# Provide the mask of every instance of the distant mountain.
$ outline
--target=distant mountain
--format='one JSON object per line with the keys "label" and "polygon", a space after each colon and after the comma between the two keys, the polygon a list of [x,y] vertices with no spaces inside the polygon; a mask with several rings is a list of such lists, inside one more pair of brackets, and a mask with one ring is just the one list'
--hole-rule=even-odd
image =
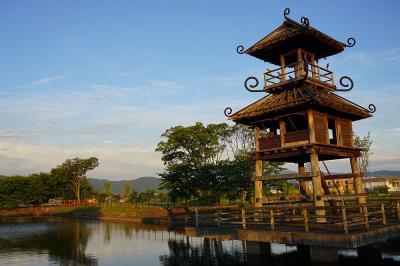
{"label": "distant mountain", "polygon": [[[156,191],[160,191],[158,187],[161,181],[159,178],[153,177],[141,177],[133,180],[109,181],[111,184],[111,186],[113,193],[117,194],[121,194],[122,193],[124,184],[129,183],[131,184],[131,187],[135,190],[139,192],[143,192],[147,189],[151,189]],[[88,178],[89,183],[95,188],[99,190],[100,192],[104,192],[104,187],[103,183],[107,180],[101,179]]]}
{"label": "distant mountain", "polygon": [[400,176],[400,171],[381,170],[377,170],[379,171],[374,171],[368,172],[368,176]]}

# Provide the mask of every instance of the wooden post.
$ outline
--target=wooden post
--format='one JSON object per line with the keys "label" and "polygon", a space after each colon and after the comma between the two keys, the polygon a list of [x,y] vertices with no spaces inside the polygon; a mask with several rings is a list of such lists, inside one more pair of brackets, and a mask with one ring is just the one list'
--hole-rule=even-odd
{"label": "wooden post", "polygon": [[314,125],[313,116],[313,112],[310,108],[308,111],[307,109],[308,123],[309,139],[309,143],[315,143],[315,136]]}
{"label": "wooden post", "polygon": [[386,227],[387,223],[386,217],[384,204],[382,202],[381,206],[382,218],[383,225],[385,225]]}
{"label": "wooden post", "polygon": [[365,227],[367,231],[369,228],[369,220],[368,213],[368,209],[366,205],[362,206],[362,212],[364,217]]}
{"label": "wooden post", "polygon": [[275,227],[274,212],[274,211],[271,207],[270,212],[270,220],[271,230],[274,231]]}
{"label": "wooden post", "polygon": [[281,147],[284,147],[285,145],[285,137],[286,131],[285,122],[283,121],[279,121],[280,138],[281,143]]}
{"label": "wooden post", "polygon": [[217,227],[220,227],[221,217],[220,211],[218,208],[217,213]]}
{"label": "wooden post", "polygon": [[[255,181],[255,195],[254,206],[257,207],[262,207],[262,194],[263,186],[262,181]],[[255,149],[257,153],[260,149],[259,139],[260,137],[260,131],[259,127],[255,127],[254,129],[255,141]],[[255,163],[255,176],[262,176],[262,160],[256,160]]]}
{"label": "wooden post", "polygon": [[280,55],[281,71],[281,81],[287,80],[286,79],[286,67],[285,62],[284,55]]}
{"label": "wooden post", "polygon": [[[300,190],[300,194],[302,195],[306,195],[307,190],[306,189],[307,185],[306,187],[306,181],[301,179],[299,181]],[[305,173],[304,162],[299,162],[298,165],[298,172],[299,174],[303,174]]]}
{"label": "wooden post", "polygon": [[397,213],[398,221],[400,224],[400,203],[398,200],[397,205]]}
{"label": "wooden post", "polygon": [[[321,173],[320,173],[318,156],[319,155],[314,152],[315,153],[311,153],[310,156],[311,167],[313,176],[312,179],[313,189],[314,205],[316,208],[317,206],[316,215],[321,216],[325,215],[325,210],[322,210],[317,207],[324,207],[324,201],[319,198],[320,196],[324,195],[324,193],[321,182]],[[318,217],[316,222],[323,223],[327,221],[325,220],[327,219]]]}
{"label": "wooden post", "polygon": [[299,72],[298,76],[300,76],[304,75],[304,70],[303,63],[302,52],[301,48],[297,48],[297,55],[299,64],[298,65],[298,72]]}
{"label": "wooden post", "polygon": [[245,229],[246,229],[246,216],[245,209],[243,206],[241,209],[241,214],[242,228]]}
{"label": "wooden post", "polygon": [[196,228],[199,227],[199,216],[197,208],[195,208],[195,226]]}
{"label": "wooden post", "polygon": [[304,222],[304,226],[305,232],[309,232],[309,226],[308,221],[309,223],[308,216],[308,212],[306,208],[302,209],[302,210]]}
{"label": "wooden post", "polygon": [[348,234],[348,227],[347,218],[345,206],[343,204],[342,209],[342,213],[343,227],[345,234]]}
{"label": "wooden post", "polygon": [[[364,189],[362,183],[362,179],[360,175],[359,165],[358,164],[357,157],[351,157],[350,160],[353,176],[353,181],[356,195],[357,194],[364,193]],[[364,197],[359,197],[358,199],[357,197],[358,204],[366,204],[366,198]]]}

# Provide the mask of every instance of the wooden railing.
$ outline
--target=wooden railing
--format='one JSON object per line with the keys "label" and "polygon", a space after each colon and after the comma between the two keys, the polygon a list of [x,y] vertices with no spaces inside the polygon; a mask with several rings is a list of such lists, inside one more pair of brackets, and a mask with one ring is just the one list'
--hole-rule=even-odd
{"label": "wooden railing", "polygon": [[265,88],[274,87],[281,83],[303,78],[306,76],[308,78],[318,82],[332,86],[334,86],[334,79],[333,72],[329,70],[318,65],[302,61],[304,62],[298,62],[282,67],[266,71],[264,75]]}
{"label": "wooden railing", "polygon": [[[331,206],[320,207],[308,206],[270,206],[257,208],[253,207],[222,208],[215,210],[200,211],[196,209],[192,212],[186,214],[183,218],[186,225],[197,226],[237,227],[243,229],[248,229],[283,230],[311,232],[330,232],[335,233],[339,232],[347,234],[351,231],[369,230],[371,226],[386,226],[388,223],[387,216],[388,210],[383,203],[355,204],[343,204],[339,201],[335,211]],[[396,212],[389,215],[398,225],[400,222],[400,201],[396,201]]]}

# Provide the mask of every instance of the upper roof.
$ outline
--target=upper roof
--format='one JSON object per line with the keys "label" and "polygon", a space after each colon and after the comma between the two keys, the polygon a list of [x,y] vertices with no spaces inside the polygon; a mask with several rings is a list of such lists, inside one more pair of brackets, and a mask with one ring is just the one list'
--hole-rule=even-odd
{"label": "upper roof", "polygon": [[278,94],[270,94],[251,104],[237,112],[229,116],[229,119],[237,123],[249,125],[262,121],[274,120],[286,113],[291,113],[312,108],[321,110],[353,120],[353,121],[363,119],[372,116],[370,111],[332,92],[327,92],[317,89],[313,89],[307,86],[304,82],[302,86],[296,87],[283,91]]}
{"label": "upper roof", "polygon": [[[302,48],[311,53],[314,53],[316,59],[322,58],[342,52],[347,45],[334,39],[327,35],[309,26],[308,19],[304,25],[296,22],[289,18],[285,17],[284,23],[279,27],[246,50],[245,53],[246,53],[260,59],[280,66],[280,55],[285,54],[298,48]],[[286,58],[286,65],[297,61],[297,55],[293,54],[292,58]]]}

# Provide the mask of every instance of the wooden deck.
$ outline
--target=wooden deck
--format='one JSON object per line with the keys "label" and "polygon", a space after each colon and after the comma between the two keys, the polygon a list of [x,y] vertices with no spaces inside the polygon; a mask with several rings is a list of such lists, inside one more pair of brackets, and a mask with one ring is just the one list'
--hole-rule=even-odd
{"label": "wooden deck", "polygon": [[400,236],[400,201],[396,199],[390,199],[386,201],[371,200],[366,204],[358,204],[354,201],[350,202],[335,200],[335,206],[314,207],[307,203],[272,204],[261,208],[222,208],[215,210],[201,211],[195,210],[175,220],[185,226],[185,233],[190,236],[224,239],[279,243],[289,245],[300,245],[345,248],[355,248],[383,241]]}

